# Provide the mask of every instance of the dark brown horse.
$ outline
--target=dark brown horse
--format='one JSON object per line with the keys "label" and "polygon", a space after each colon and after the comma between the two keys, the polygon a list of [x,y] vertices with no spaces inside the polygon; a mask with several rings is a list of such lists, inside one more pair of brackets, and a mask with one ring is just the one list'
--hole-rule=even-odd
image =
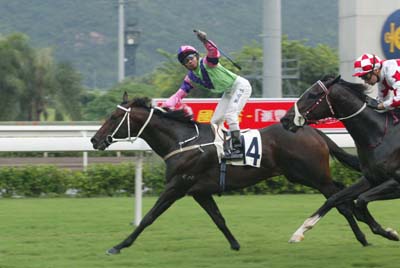
{"label": "dark brown horse", "polygon": [[368,224],[374,233],[395,241],[399,240],[398,233],[390,228],[384,229],[377,223],[367,209],[367,204],[372,201],[400,198],[400,144],[399,140],[400,130],[400,125],[394,111],[379,113],[366,105],[370,98],[365,93],[367,88],[362,84],[349,83],[339,78],[324,79],[311,86],[298,100],[295,105],[281,120],[285,128],[297,132],[304,124],[311,123],[330,117],[334,117],[342,121],[355,142],[360,160],[363,175],[359,181],[329,198],[321,208],[305,221],[301,227],[295,232],[291,239],[294,243],[303,240],[305,232],[310,229],[332,208],[344,202],[351,200],[356,200],[356,206],[364,212],[357,218]]}
{"label": "dark brown horse", "polygon": [[[120,140],[132,140],[139,136],[146,141],[153,150],[160,156],[165,159],[166,167],[166,184],[165,189],[153,207],[144,217],[137,228],[121,243],[108,250],[108,254],[118,254],[122,248],[131,246],[143,230],[153,222],[177,200],[187,195],[192,196],[208,214],[229,242],[232,249],[239,250],[240,246],[226,225],[225,221],[214,200],[212,195],[220,192],[220,166],[215,147],[211,145],[214,140],[214,132],[209,124],[200,124],[183,115],[183,111],[174,111],[166,112],[154,107],[150,107],[146,99],[137,99],[128,102],[124,94],[124,102],[114,111],[109,119],[104,123],[91,140],[95,149],[104,150],[113,142]],[[359,169],[358,158],[345,152],[324,134],[310,127],[305,127],[296,133],[286,131],[279,123],[266,128],[260,129],[262,144],[262,159],[260,168],[245,166],[227,166],[225,189],[230,190],[243,188],[278,175],[284,175],[289,181],[318,189],[326,198],[339,191],[342,187],[331,179],[329,167],[329,154],[333,155],[342,162],[355,169]],[[368,245],[365,237],[359,228],[353,216],[353,202],[349,201],[338,206],[338,210],[348,221],[358,241],[364,245]],[[186,141],[184,145],[180,141]]]}

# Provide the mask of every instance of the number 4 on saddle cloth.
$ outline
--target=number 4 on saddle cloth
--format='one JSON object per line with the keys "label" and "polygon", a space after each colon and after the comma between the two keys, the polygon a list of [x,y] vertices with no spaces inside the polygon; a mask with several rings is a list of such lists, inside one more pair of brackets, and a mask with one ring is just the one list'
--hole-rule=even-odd
{"label": "number 4 on saddle cloth", "polygon": [[[240,166],[244,166],[244,165],[256,167],[260,167],[262,152],[260,131],[247,129],[245,130],[241,130],[241,140],[243,147],[244,156],[243,159],[233,160],[227,160],[226,163],[231,165]],[[214,141],[217,151],[219,162],[220,163],[225,155],[225,151],[230,147],[229,143],[231,138],[229,135],[229,131],[222,127],[216,125],[212,125],[215,133],[215,139]]]}

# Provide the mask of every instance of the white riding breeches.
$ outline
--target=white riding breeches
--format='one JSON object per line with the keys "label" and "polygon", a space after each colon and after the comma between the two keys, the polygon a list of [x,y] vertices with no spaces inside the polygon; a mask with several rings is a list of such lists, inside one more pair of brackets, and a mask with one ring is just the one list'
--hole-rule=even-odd
{"label": "white riding breeches", "polygon": [[233,84],[231,89],[229,89],[222,95],[221,99],[218,104],[211,119],[211,123],[214,124],[221,125],[226,120],[230,131],[240,130],[239,123],[239,115],[246,103],[252,92],[251,86],[248,80],[242,77],[238,76]]}

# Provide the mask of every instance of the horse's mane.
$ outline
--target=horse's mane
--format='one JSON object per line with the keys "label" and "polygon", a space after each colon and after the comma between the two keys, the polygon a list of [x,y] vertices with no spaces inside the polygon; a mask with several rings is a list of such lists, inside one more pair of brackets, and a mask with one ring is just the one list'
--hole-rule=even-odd
{"label": "horse's mane", "polygon": [[340,79],[338,83],[339,84],[351,90],[357,97],[363,101],[365,101],[368,96],[367,96],[366,92],[368,89],[368,87],[366,85],[358,83],[354,83],[346,81],[342,79]]}
{"label": "horse's mane", "polygon": [[[177,121],[184,123],[193,123],[192,117],[185,114],[183,110],[171,110],[164,108],[162,109],[166,111],[164,112],[158,109],[155,109],[155,114],[159,115],[159,116]],[[141,98],[135,98],[131,101],[129,106],[132,107],[140,107],[149,110],[152,108],[151,103],[151,99],[147,98],[148,97],[145,97]]]}
{"label": "horse's mane", "polygon": [[[365,84],[355,83],[349,82],[344,80],[340,78],[336,83],[352,91],[357,97],[363,101],[365,101],[365,100],[367,97],[366,90],[367,92],[368,88]],[[335,77],[331,75],[326,75],[320,80],[326,82],[326,81],[335,79]]]}

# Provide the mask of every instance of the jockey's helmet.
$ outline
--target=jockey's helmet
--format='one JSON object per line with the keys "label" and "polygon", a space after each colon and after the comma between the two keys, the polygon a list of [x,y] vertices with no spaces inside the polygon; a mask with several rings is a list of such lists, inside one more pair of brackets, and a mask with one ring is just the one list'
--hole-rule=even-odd
{"label": "jockey's helmet", "polygon": [[354,65],[354,72],[353,76],[357,76],[360,77],[373,71],[373,70],[380,69],[381,67],[381,60],[378,56],[371,54],[365,53],[355,60]]}
{"label": "jockey's helmet", "polygon": [[181,45],[178,51],[177,57],[180,63],[183,64],[186,57],[191,54],[195,54],[197,58],[199,56],[198,51],[193,47],[189,45],[183,45],[182,47]]}

